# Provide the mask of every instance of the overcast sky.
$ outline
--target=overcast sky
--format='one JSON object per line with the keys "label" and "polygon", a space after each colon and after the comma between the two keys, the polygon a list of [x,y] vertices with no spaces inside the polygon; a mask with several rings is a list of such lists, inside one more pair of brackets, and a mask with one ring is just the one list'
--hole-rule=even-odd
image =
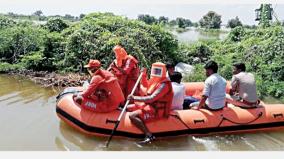
{"label": "overcast sky", "polygon": [[[157,17],[164,16],[174,19],[177,17],[182,17],[187,18],[195,22],[199,21],[201,17],[211,10],[216,12],[222,16],[222,21],[226,24],[228,20],[237,16],[238,16],[243,23],[248,24],[257,24],[254,20],[255,16],[254,10],[259,7],[262,1],[258,0],[231,0],[229,1],[221,0],[166,0],[116,0],[0,0],[0,13],[6,13],[11,12],[21,14],[31,14],[37,10],[42,10],[45,15],[61,15],[70,14],[78,17],[81,13],[86,14],[93,12],[113,12],[114,14],[126,16],[130,18],[137,18],[137,14],[149,14]],[[272,6],[275,10],[276,15],[278,19],[283,20],[284,18],[284,0],[273,0],[265,1],[273,4]]]}

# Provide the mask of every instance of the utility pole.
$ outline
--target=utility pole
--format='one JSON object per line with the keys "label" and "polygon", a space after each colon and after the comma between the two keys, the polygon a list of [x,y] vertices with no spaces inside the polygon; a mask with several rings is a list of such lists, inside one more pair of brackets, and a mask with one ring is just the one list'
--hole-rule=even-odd
{"label": "utility pole", "polygon": [[255,10],[256,15],[256,19],[254,20],[259,21],[259,26],[263,27],[266,28],[264,27],[268,27],[270,26],[270,22],[272,19],[272,14],[273,10],[271,6],[271,4],[261,4],[260,8]]}

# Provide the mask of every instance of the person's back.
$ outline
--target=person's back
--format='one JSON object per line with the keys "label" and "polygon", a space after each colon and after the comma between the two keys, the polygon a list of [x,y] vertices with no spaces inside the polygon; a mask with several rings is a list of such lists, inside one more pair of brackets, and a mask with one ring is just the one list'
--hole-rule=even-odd
{"label": "person's back", "polygon": [[[125,98],[130,94],[138,78],[140,70],[139,71],[138,61],[134,56],[128,55],[124,48],[118,45],[113,48],[116,58],[111,64],[108,69],[109,70],[116,76],[119,82],[121,88],[124,94]],[[136,95],[137,95],[139,91],[138,86],[134,93]]]}
{"label": "person's back", "polygon": [[181,110],[183,109],[183,105],[185,97],[185,85],[181,83],[182,75],[181,73],[177,72],[173,72],[171,76],[170,76],[173,92],[172,109],[173,110]]}
{"label": "person's back", "polygon": [[[239,94],[240,97],[244,100],[250,102],[256,102],[258,100],[256,88],[256,84],[254,76],[252,73],[242,72],[239,73],[233,76],[232,81],[232,82],[236,81],[237,82],[238,80],[238,86],[237,90]],[[234,84],[233,82],[232,84]]]}
{"label": "person's back", "polygon": [[[122,68],[124,71],[126,77],[126,81],[124,91],[123,89],[125,97],[127,97],[131,92],[138,78],[140,71],[138,64],[138,60],[134,57],[130,55],[128,55],[124,63],[125,63],[122,67]],[[138,94],[139,88],[138,86],[134,93],[136,95]]]}
{"label": "person's back", "polygon": [[[221,110],[225,106],[226,96],[226,80],[217,73],[218,71],[218,66],[216,62],[214,61],[208,61],[204,67],[206,71],[206,74],[207,78],[205,81],[204,85],[203,94],[201,98],[200,102],[196,102],[189,105],[195,109],[197,109],[204,108],[215,111],[216,110]],[[199,105],[196,107],[194,106]]]}
{"label": "person's back", "polygon": [[[204,94],[208,95],[208,98],[206,104],[207,104],[209,108],[214,109],[219,109],[223,107],[224,107],[225,103],[225,99],[226,95],[225,91],[226,89],[226,80],[218,74],[216,73],[214,73],[206,79],[205,84]],[[207,87],[209,88],[206,88]]]}
{"label": "person's back", "polygon": [[244,72],[246,71],[246,67],[244,63],[237,63],[233,65],[233,76],[231,82],[231,84],[230,95],[227,95],[227,102],[231,103],[237,106],[239,106],[245,108],[252,108],[258,106],[259,104],[258,96],[257,95],[256,84],[254,76],[252,73]]}
{"label": "person's back", "polygon": [[124,96],[122,92],[117,79],[111,72],[101,69],[100,68],[100,62],[97,60],[90,60],[90,61],[87,66],[83,66],[87,68],[89,72],[92,77],[90,83],[85,90],[77,95],[74,96],[74,101],[81,105],[82,107],[83,108],[91,110],[95,112],[110,112],[117,109],[119,105],[123,102],[124,102]]}

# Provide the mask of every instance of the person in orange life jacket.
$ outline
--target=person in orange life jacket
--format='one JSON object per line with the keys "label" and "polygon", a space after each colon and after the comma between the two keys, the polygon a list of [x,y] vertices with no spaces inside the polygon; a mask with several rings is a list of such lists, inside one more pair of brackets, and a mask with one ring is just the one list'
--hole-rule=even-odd
{"label": "person in orange life jacket", "polygon": [[[134,57],[130,55],[127,55],[127,53],[124,48],[118,45],[116,45],[113,49],[116,59],[111,64],[108,69],[109,70],[118,78],[119,82],[119,83],[124,94],[125,98],[130,94],[138,78],[140,72],[138,64],[138,60]],[[139,88],[139,86],[138,86],[134,94],[138,94]]]}
{"label": "person in orange life jacket", "polygon": [[88,68],[88,71],[92,77],[89,85],[88,88],[81,93],[73,97],[75,102],[79,103],[83,108],[91,110],[97,112],[110,112],[117,109],[118,107],[125,99],[118,82],[116,77],[114,77],[114,75],[108,71],[99,68],[101,67],[100,61],[96,60],[90,60],[88,64],[83,67]]}
{"label": "person in orange life jacket", "polygon": [[172,100],[173,98],[173,94],[171,82],[166,76],[166,65],[157,61],[156,63],[152,64],[151,74],[151,78],[147,81],[146,69],[144,69],[143,75],[141,81],[141,85],[146,88],[146,96],[139,96],[129,95],[127,99],[132,100],[136,103],[134,105],[129,105],[127,110],[133,112],[130,112],[129,117],[132,123],[145,134],[145,139],[139,143],[141,144],[148,143],[155,139],[155,138],[145,125],[145,122],[147,122],[163,118],[167,118],[171,109]]}

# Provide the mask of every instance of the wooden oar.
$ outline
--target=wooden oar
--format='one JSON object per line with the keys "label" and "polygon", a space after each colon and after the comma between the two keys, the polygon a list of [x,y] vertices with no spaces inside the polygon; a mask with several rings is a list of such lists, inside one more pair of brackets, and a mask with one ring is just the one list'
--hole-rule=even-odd
{"label": "wooden oar", "polygon": [[[111,134],[106,144],[106,147],[108,147],[111,140],[117,128],[124,113],[126,109],[128,104],[129,104],[129,100],[128,98],[117,120],[115,124],[115,126],[111,133]],[[141,73],[138,78],[132,90],[130,95],[133,95],[142,77],[143,73]]]}

